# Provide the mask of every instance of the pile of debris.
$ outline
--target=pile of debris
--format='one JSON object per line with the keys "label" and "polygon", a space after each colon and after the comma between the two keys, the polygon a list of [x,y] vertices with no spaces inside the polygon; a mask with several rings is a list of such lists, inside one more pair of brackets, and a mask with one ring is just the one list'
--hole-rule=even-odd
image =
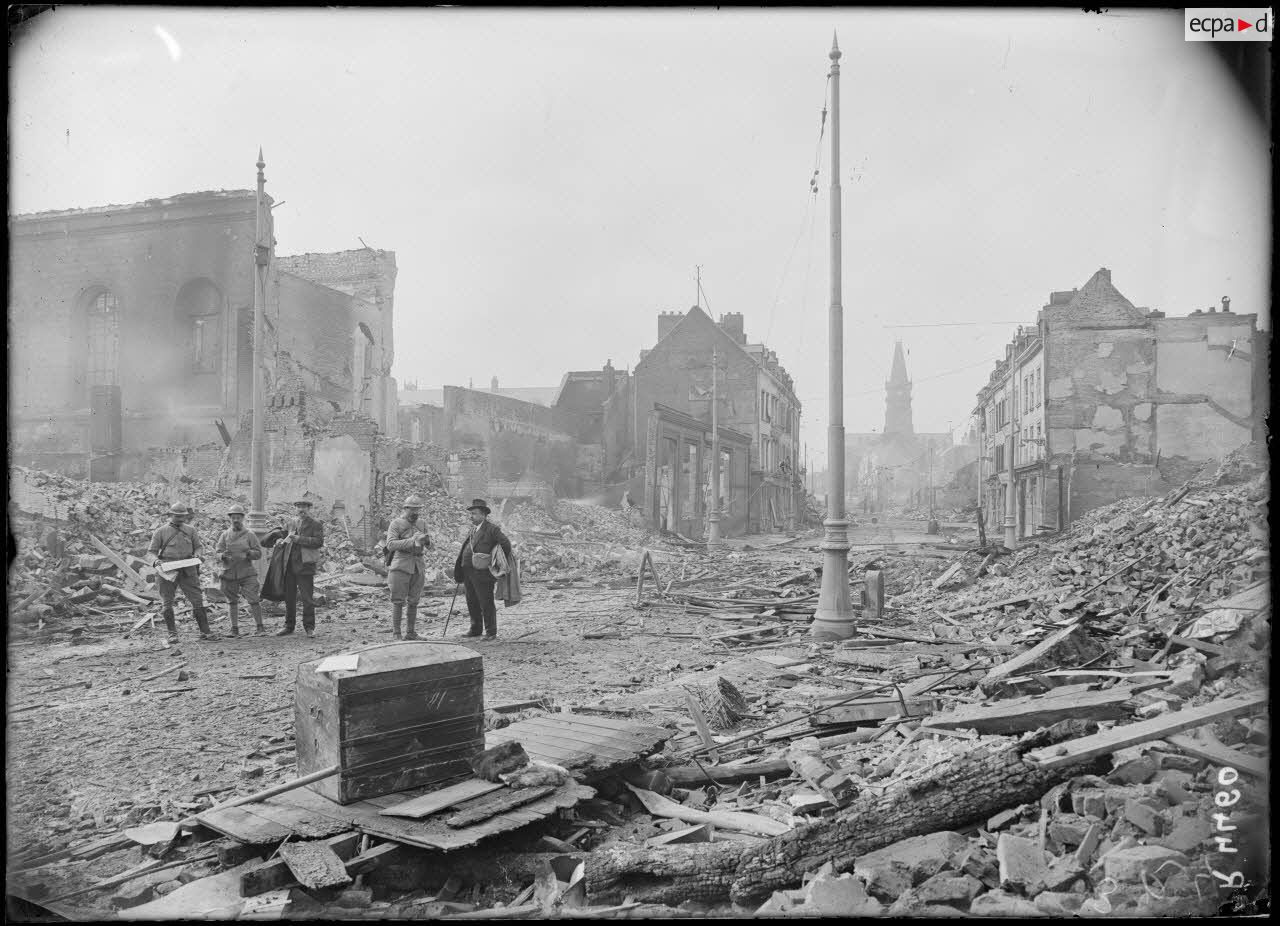
{"label": "pile of debris", "polygon": [[[361,835],[293,827],[299,841],[324,858],[332,880],[316,879],[293,848],[264,863],[260,857],[287,838],[275,829],[247,856],[242,845],[219,847],[219,873],[182,838],[165,844],[160,862],[200,885],[224,878],[219,909],[318,914],[361,908],[383,917],[475,912],[475,916],[642,915],[653,903],[713,914],[997,916],[1209,914],[1265,875],[1269,546],[1264,531],[1264,480],[1227,487],[1188,487],[1161,500],[1119,503],[1094,513],[1057,540],[1032,542],[1010,556],[970,549],[939,555],[935,544],[910,553],[860,552],[852,562],[858,634],[840,643],[812,643],[807,625],[820,579],[812,564],[778,562],[779,550],[713,554],[685,549],[635,564],[639,629],[615,622],[612,633],[657,633],[689,639],[689,657],[665,666],[667,679],[647,688],[612,692],[565,715],[518,703],[523,719],[490,729],[485,745],[519,743],[537,763],[566,769],[574,783],[537,764],[529,772],[552,776],[488,794],[429,792],[420,797],[437,816],[415,825],[378,822],[387,802],[359,813]],[[502,817],[521,823],[496,847],[413,854]],[[537,809],[557,788],[587,788],[554,813]],[[261,818],[288,821],[286,804],[268,804]],[[200,820],[229,827],[239,816],[205,812]],[[654,630],[655,620],[683,626],[683,631]],[[910,589],[894,579],[909,566]]]}

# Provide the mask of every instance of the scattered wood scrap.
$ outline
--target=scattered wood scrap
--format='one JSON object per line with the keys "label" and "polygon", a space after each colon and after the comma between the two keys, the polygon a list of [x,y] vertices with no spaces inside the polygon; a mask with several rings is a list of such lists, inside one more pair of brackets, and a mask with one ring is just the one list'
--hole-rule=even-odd
{"label": "scattered wood scrap", "polygon": [[952,711],[934,714],[926,721],[929,727],[939,729],[971,729],[981,734],[1013,734],[1049,726],[1062,720],[1077,718],[1096,720],[1120,720],[1130,716],[1124,703],[1135,694],[1131,687],[1117,686],[1103,691],[1037,695],[998,701],[990,704],[963,705]]}
{"label": "scattered wood scrap", "polygon": [[1041,768],[1056,768],[1076,763],[1095,756],[1109,754],[1123,748],[1162,738],[1209,723],[1243,714],[1266,704],[1269,696],[1266,691],[1256,691],[1245,695],[1219,700],[1212,703],[1124,726],[1068,742],[1035,750],[1027,754],[1027,761]]}
{"label": "scattered wood scrap", "polygon": [[279,854],[297,881],[304,887],[311,889],[344,886],[351,883],[353,879],[348,873],[342,860],[325,841],[306,841],[302,842],[284,842],[279,848]]}

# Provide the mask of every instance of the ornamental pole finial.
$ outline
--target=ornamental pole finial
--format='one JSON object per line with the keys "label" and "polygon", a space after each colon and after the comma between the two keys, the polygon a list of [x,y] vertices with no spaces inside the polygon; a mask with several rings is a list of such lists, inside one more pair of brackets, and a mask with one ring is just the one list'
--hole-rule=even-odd
{"label": "ornamental pole finial", "polygon": [[833,43],[830,55],[831,60],[837,60],[842,56],[838,44],[837,33],[833,29]]}
{"label": "ornamental pole finial", "polygon": [[263,170],[265,166],[265,163],[261,146],[260,147],[258,158],[256,166],[258,167],[259,171]]}

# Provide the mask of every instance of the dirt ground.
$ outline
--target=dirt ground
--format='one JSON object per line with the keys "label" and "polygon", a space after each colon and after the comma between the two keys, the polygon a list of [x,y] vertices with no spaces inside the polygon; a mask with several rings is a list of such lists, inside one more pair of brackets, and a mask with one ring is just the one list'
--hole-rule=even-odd
{"label": "dirt ground", "polygon": [[[16,641],[9,646],[8,829],[10,852],[34,849],[49,852],[155,819],[176,819],[211,803],[294,777],[294,751],[284,742],[292,736],[294,679],[300,662],[391,640],[387,592],[377,589],[363,599],[318,606],[316,636],[276,637],[283,615],[267,615],[268,636],[245,636],[243,613],[240,637],[199,642],[191,616],[179,613],[180,644],[167,647],[162,629],[146,628],[128,638],[103,631],[80,643]],[[645,614],[644,635],[623,634],[622,638],[582,639],[583,631],[638,628],[634,586],[550,589],[530,583],[519,606],[499,609],[499,639],[491,642],[460,639],[467,627],[465,602],[459,596],[446,639],[468,644],[484,656],[486,705],[544,697],[559,705],[584,706],[619,693],[665,681],[676,666],[705,665],[716,651],[710,644],[660,636],[697,630],[697,619],[676,614]],[[424,598],[419,627],[424,640],[439,639],[450,604],[448,596]],[[816,565],[818,555],[793,547],[785,552],[746,553],[761,566],[794,562],[798,570]],[[225,604],[210,605],[214,630],[224,634],[228,625]]]}

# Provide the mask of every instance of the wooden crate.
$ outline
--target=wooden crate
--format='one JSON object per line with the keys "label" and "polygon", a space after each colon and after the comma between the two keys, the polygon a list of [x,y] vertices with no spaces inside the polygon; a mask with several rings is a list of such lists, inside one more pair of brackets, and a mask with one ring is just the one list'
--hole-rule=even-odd
{"label": "wooden crate", "polygon": [[356,671],[315,672],[319,659],[299,665],[295,696],[295,725],[297,769],[300,776],[338,763],[343,770],[310,786],[319,794],[345,804],[471,774],[468,759],[484,749],[482,657],[474,651],[458,645],[419,641],[406,641],[369,646],[355,651],[360,658]]}

